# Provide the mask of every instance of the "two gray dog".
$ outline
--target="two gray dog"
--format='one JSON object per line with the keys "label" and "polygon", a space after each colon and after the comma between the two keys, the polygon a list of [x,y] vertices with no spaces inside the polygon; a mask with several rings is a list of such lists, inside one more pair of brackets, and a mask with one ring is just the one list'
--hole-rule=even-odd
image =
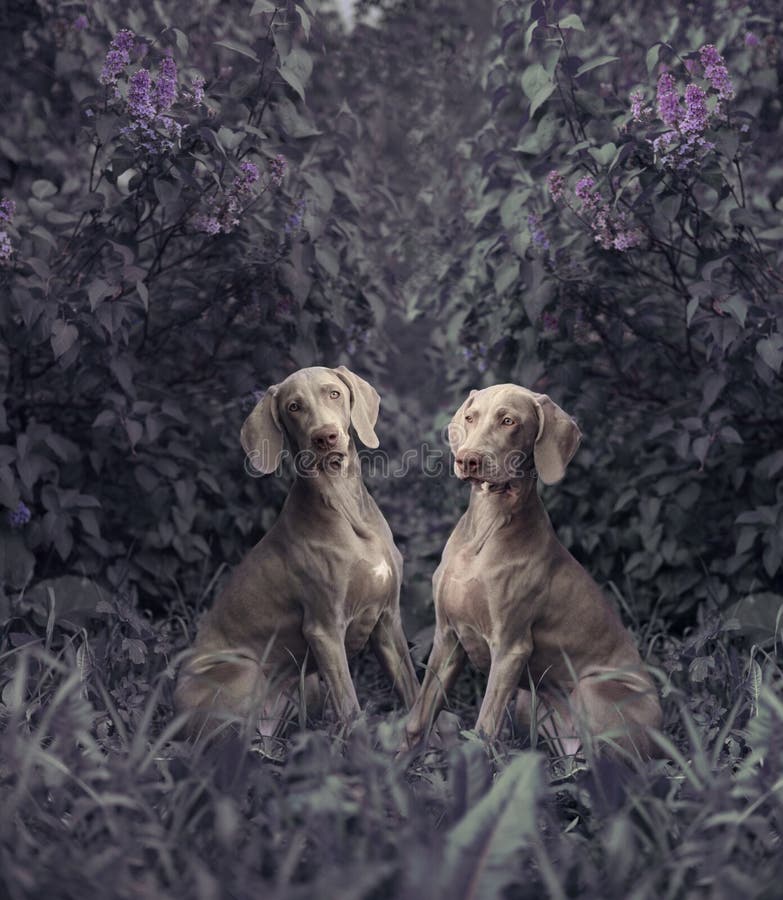
{"label": "two gray dog", "polygon": [[476,727],[487,739],[496,739],[509,715],[525,730],[534,723],[562,754],[572,755],[589,746],[643,758],[657,755],[653,732],[662,724],[658,695],[632,638],[595,582],[558,541],[536,490],[537,479],[549,485],[562,479],[582,437],[576,423],[548,397],[508,383],[471,392],[448,426],[456,476],[471,483],[470,504],[451,535],[433,579],[436,622],[434,642],[422,685],[418,683],[402,626],[399,601],[402,561],[385,519],[365,487],[350,428],[366,447],[377,448],[378,393],[364,380],[342,367],[301,369],[269,389],[243,425],[240,442],[256,468],[266,475],[276,469],[286,444],[299,461],[295,479],[277,522],[239,565],[200,627],[193,652],[179,675],[175,698],[177,710],[187,715],[189,733],[211,732],[222,719],[243,719],[266,735],[277,733],[290,707],[305,698],[311,707],[320,703],[322,687],[338,719],[349,721],[360,709],[347,661],[369,642],[407,709],[404,748],[424,747],[449,691],[467,659],[489,676]]}

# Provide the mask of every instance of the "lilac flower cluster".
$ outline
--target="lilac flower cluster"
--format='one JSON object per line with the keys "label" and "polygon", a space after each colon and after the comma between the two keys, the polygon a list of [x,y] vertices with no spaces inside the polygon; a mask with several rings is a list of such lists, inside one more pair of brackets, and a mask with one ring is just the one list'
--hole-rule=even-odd
{"label": "lilac flower cluster", "polygon": [[670,73],[666,72],[659,77],[657,89],[657,109],[659,118],[667,125],[672,127],[676,126],[681,114],[681,108],[679,95],[674,78]]}
{"label": "lilac flower cluster", "polygon": [[239,224],[243,206],[243,199],[252,193],[253,186],[259,181],[260,173],[257,165],[250,161],[243,161],[240,165],[240,170],[233,180],[231,187],[220,196],[212,200],[209,212],[197,215],[193,220],[194,227],[199,231],[209,235],[215,235],[219,233],[229,233]]}
{"label": "lilac flower cluster", "polygon": [[714,45],[708,44],[700,48],[700,61],[704,69],[705,78],[709,81],[712,87],[717,93],[720,100],[724,101],[733,99],[735,94],[734,88],[723,58]]}
{"label": "lilac flower cluster", "polygon": [[31,510],[20,500],[14,510],[9,511],[8,516],[8,520],[11,527],[16,529],[21,528],[29,522],[31,518]]}
{"label": "lilac flower cluster", "polygon": [[6,265],[10,263],[13,253],[13,249],[9,235],[7,231],[2,225],[6,223],[10,225],[16,210],[16,206],[15,202],[9,199],[2,199],[0,202],[0,266]]}
{"label": "lilac flower cluster", "polygon": [[77,31],[81,31],[86,30],[89,26],[89,22],[85,14],[79,14],[74,20],[72,24],[72,28]]}
{"label": "lilac flower cluster", "polygon": [[287,160],[283,155],[278,154],[269,162],[270,180],[275,187],[280,187],[287,172]]}
{"label": "lilac flower cluster", "polygon": [[565,189],[565,181],[561,173],[556,170],[551,170],[547,176],[547,187],[554,202],[558,202],[563,198]]}
{"label": "lilac flower cluster", "polygon": [[303,197],[296,201],[294,210],[288,219],[284,227],[285,233],[289,235],[296,234],[303,228],[304,215],[306,210],[306,201]]}
{"label": "lilac flower cluster", "polygon": [[[159,155],[172,149],[182,135],[182,126],[169,114],[180,95],[177,66],[170,53],[161,59],[154,80],[150,68],[140,67],[128,78],[127,98],[124,102],[124,109],[131,121],[121,130],[121,134],[133,143],[136,149]],[[132,54],[138,61],[147,55],[148,49],[146,44],[136,39],[136,35],[128,29],[122,29],[113,39],[106,57],[100,78],[101,83],[114,88],[114,100],[122,104],[118,81],[131,63]],[[203,102],[204,88],[204,79],[197,75],[192,78],[192,102],[196,107]]]}
{"label": "lilac flower cluster", "polygon": [[645,104],[645,98],[642,91],[634,91],[630,94],[631,110],[633,121],[638,122],[644,122],[648,121],[652,113],[651,107]]}
{"label": "lilac flower cluster", "polygon": [[534,213],[530,213],[527,218],[527,222],[530,233],[532,243],[536,247],[543,250],[549,250],[550,246],[550,242],[546,233],[542,227],[540,217]]}
{"label": "lilac flower cluster", "polygon": [[604,200],[592,176],[585,176],[579,179],[574,188],[574,195],[580,207],[576,209],[565,193],[565,181],[560,173],[551,172],[548,178],[551,197],[557,202],[562,200],[567,207],[582,217],[591,229],[594,239],[603,249],[624,252],[641,245],[643,241],[642,232],[630,225],[625,212],[610,207]]}
{"label": "lilac flower cluster", "polygon": [[170,55],[164,57],[159,64],[157,76],[153,84],[151,72],[145,68],[138,69],[129,80],[127,103],[127,111],[132,120],[129,125],[122,129],[121,133],[132,141],[138,148],[154,154],[170,151],[181,136],[183,126],[167,114],[178,98],[178,76],[176,63]]}
{"label": "lilac flower cluster", "polygon": [[203,104],[204,100],[205,79],[200,75],[196,75],[191,78],[192,100],[193,107],[197,107]]}
{"label": "lilac flower cluster", "polygon": [[109,86],[115,86],[119,77],[130,63],[135,44],[135,36],[133,32],[127,29],[123,29],[116,34],[110,45],[99,79],[102,84]]}
{"label": "lilac flower cluster", "polygon": [[158,76],[155,84],[153,100],[158,113],[165,112],[172,107],[177,98],[177,68],[174,59],[170,56],[166,56],[160,61]]}
{"label": "lilac flower cluster", "polygon": [[[652,140],[653,149],[662,166],[683,170],[687,169],[706,153],[714,149],[714,143],[705,138],[705,132],[713,125],[724,118],[723,104],[734,97],[734,88],[723,58],[712,44],[701,47],[698,59],[685,60],[685,67],[690,76],[696,76],[700,65],[703,70],[704,79],[710,86],[706,89],[693,82],[689,83],[681,96],[674,76],[668,71],[661,74],[658,80],[656,94],[656,107],[658,119],[668,128]],[[650,120],[652,109],[644,105],[643,93],[635,90],[630,96],[632,122],[645,124]],[[709,91],[713,97],[711,110]]]}

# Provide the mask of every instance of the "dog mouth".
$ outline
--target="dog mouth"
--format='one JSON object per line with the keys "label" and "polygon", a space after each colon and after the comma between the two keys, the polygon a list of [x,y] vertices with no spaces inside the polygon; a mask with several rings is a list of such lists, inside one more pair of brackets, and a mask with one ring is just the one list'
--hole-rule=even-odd
{"label": "dog mouth", "polygon": [[346,459],[346,454],[340,451],[330,451],[320,458],[318,465],[324,472],[331,474],[335,474],[340,472]]}
{"label": "dog mouth", "polygon": [[511,481],[491,481],[476,477],[470,477],[469,480],[473,489],[486,494],[501,494],[511,492]]}

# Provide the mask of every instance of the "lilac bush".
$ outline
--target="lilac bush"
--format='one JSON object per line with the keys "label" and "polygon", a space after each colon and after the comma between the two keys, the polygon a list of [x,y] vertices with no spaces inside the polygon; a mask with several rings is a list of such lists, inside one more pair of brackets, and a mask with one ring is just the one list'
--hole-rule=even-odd
{"label": "lilac bush", "polygon": [[[729,610],[738,599],[762,588],[768,620],[783,598],[775,584],[783,567],[783,546],[775,535],[783,508],[774,480],[783,462],[772,435],[783,426],[780,373],[783,366],[783,281],[781,277],[779,184],[767,185],[768,162],[781,125],[775,102],[781,44],[770,31],[755,41],[726,3],[713,3],[709,28],[695,11],[679,18],[673,32],[639,56],[624,44],[620,18],[589,2],[581,15],[512,1],[497,10],[496,35],[485,69],[486,117],[471,143],[470,163],[460,162],[466,206],[464,263],[456,279],[426,288],[456,300],[449,331],[458,331],[466,348],[481,342],[490,349],[480,368],[467,356],[464,377],[480,384],[509,380],[555,390],[592,432],[590,449],[573,462],[582,475],[553,501],[577,552],[608,580],[631,584],[642,609],[658,603],[685,619],[702,603]],[[646,41],[662,24],[659,10],[642,13]],[[631,469],[620,483],[611,476],[618,465]],[[589,517],[589,532],[568,524]]]}
{"label": "lilac bush", "polygon": [[[306,86],[312,63],[301,24],[310,14],[292,2],[225,21],[216,8],[200,20],[199,10],[182,8],[178,15],[192,17],[191,37],[159,20],[156,6],[145,3],[131,25],[95,9],[85,19],[54,20],[51,35],[65,49],[60,64],[75,88],[58,86],[72,118],[59,123],[75,147],[66,159],[50,148],[56,162],[20,182],[0,206],[0,281],[9,305],[0,322],[2,345],[9,349],[9,387],[3,398],[0,501],[16,523],[19,504],[42,512],[7,539],[18,557],[10,587],[22,590],[28,578],[58,577],[76,569],[153,604],[171,578],[189,580],[213,552],[240,554],[251,526],[240,500],[244,485],[236,435],[240,412],[237,399],[260,380],[275,381],[291,364],[289,347],[297,341],[302,353],[331,356],[351,341],[349,330],[357,320],[372,328],[372,314],[359,293],[344,289],[371,266],[359,252],[350,257],[354,272],[340,268],[349,233],[333,227],[331,208],[349,188],[344,168],[351,163],[328,119],[319,127],[296,90],[277,73],[294,65],[297,89]],[[237,421],[230,427],[214,429],[214,402],[225,406]],[[28,47],[46,42],[47,32],[30,29]],[[133,498],[131,515],[118,514],[118,497]],[[351,209],[341,212],[344,226],[356,218]],[[13,131],[14,141],[26,140],[21,126]],[[280,487],[264,487],[275,498]]]}

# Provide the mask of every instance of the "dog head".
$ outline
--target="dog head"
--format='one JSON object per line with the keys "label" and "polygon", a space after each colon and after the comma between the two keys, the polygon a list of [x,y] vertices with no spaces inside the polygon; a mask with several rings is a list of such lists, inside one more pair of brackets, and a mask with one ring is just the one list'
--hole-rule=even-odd
{"label": "dog head", "polygon": [[554,484],[563,478],[567,466],[577,449],[582,435],[574,420],[546,395],[536,393],[517,385],[501,384],[478,391],[472,391],[455,415],[449,426],[449,442],[455,458],[454,471],[459,478],[483,485],[493,491],[504,491],[510,483],[535,469],[544,484]]}
{"label": "dog head", "polygon": [[243,424],[239,440],[254,469],[268,475],[278,467],[286,440],[294,454],[307,469],[339,469],[347,455],[351,444],[350,429],[352,425],[361,442],[372,449],[379,445],[374,429],[381,399],[371,385],[341,365],[337,368],[313,367],[298,370],[280,383],[269,388]]}

